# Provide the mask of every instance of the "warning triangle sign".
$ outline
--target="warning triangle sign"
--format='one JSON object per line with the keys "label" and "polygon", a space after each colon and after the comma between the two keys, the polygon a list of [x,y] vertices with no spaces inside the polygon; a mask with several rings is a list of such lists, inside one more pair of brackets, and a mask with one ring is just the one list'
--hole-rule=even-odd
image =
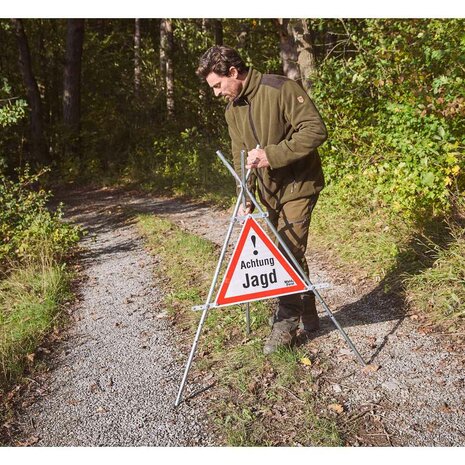
{"label": "warning triangle sign", "polygon": [[249,217],[244,224],[218,293],[216,300],[217,306],[236,304],[275,297],[295,293],[304,292],[307,288],[306,284],[260,226],[253,218]]}

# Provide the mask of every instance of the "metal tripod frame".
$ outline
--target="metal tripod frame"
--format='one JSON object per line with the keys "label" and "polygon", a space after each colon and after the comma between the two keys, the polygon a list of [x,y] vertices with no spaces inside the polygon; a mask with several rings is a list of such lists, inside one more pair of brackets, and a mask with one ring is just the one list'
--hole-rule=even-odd
{"label": "metal tripod frame", "polygon": [[[220,150],[216,151],[217,155],[236,180],[240,190],[233,212],[211,285],[205,304],[202,308],[202,313],[191,350],[188,359],[175,403],[175,407],[179,406],[189,372],[209,309],[217,306],[212,301],[213,293],[217,283],[219,274],[224,260],[231,235],[236,222],[244,220],[243,216],[240,219],[237,215],[241,202],[245,207],[245,196],[247,195],[259,213],[250,216],[263,218],[294,266],[297,271],[307,286],[314,294],[331,320],[339,331],[353,352],[360,363],[365,366],[365,362],[346,333],[337,321],[329,308],[317,290],[317,288],[310,280],[274,226],[268,218],[268,214],[263,210],[253,195],[247,187],[247,181],[251,172],[250,168],[245,174],[245,165],[243,161],[244,156],[242,154],[242,180],[237,174]],[[250,332],[249,310],[247,306],[246,313],[247,331]]]}

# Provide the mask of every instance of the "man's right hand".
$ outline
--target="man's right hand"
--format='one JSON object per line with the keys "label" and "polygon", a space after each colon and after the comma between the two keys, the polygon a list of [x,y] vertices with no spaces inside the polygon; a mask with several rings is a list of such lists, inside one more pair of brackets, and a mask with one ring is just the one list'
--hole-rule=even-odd
{"label": "man's right hand", "polygon": [[252,211],[252,203],[250,202],[246,202],[246,206],[245,209],[243,203],[240,204],[238,212],[238,216],[245,216],[251,213]]}

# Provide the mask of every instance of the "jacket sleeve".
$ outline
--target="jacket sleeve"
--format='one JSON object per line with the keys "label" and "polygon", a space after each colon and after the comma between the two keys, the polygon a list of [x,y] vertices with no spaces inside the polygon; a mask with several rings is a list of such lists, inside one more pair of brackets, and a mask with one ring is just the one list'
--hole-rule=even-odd
{"label": "jacket sleeve", "polygon": [[280,104],[285,118],[291,125],[294,131],[289,139],[285,139],[278,144],[272,145],[268,145],[264,148],[269,162],[272,169],[280,168],[288,165],[310,154],[327,139],[327,132],[326,127],[318,111],[313,103],[302,87],[294,81],[288,81],[281,87]]}
{"label": "jacket sleeve", "polygon": [[[245,158],[247,155],[247,151],[244,144],[237,127],[234,116],[227,109],[225,115],[225,116],[228,127],[228,131],[231,139],[232,148],[233,164],[235,170],[239,177],[241,176],[241,150],[246,150]],[[249,176],[247,185],[251,193],[255,195],[256,176],[253,170]],[[236,187],[236,192],[238,195],[240,191],[240,187],[238,184]]]}

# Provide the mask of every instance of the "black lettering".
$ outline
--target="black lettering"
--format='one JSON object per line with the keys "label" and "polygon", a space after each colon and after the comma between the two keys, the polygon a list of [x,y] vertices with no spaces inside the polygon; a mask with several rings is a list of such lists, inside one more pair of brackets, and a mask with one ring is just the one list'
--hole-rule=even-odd
{"label": "black lettering", "polygon": [[272,269],[274,270],[269,274],[269,279],[270,283],[277,283],[276,269]]}
{"label": "black lettering", "polygon": [[247,282],[243,284],[243,287],[246,288],[250,287],[249,276],[247,272],[245,275],[246,281]]}
{"label": "black lettering", "polygon": [[268,286],[268,277],[266,273],[260,275],[260,281],[263,288],[267,288]]}

